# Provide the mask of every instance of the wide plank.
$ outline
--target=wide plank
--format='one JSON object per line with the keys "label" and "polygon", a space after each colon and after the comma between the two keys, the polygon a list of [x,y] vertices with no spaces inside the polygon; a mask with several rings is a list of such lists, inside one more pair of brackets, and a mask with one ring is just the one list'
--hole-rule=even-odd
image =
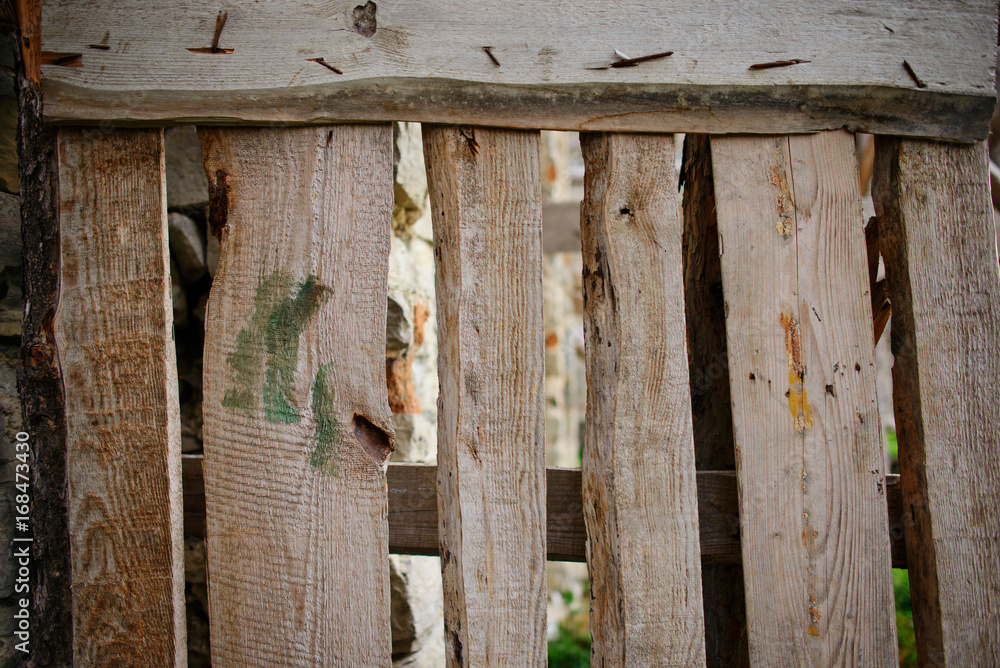
{"label": "wide plank", "polygon": [[867,263],[853,136],[843,131],[801,136],[713,137],[711,142],[726,313],[727,344],[740,498],[740,518],[751,663],[763,665],[894,665],[898,662],[886,512],[884,458],[876,395]]}
{"label": "wide plank", "polygon": [[438,477],[446,652],[449,666],[545,666],[547,657],[546,640],[544,397],[544,337],[542,313],[542,269],[540,139],[538,132],[447,126],[424,127],[423,140],[434,228],[439,356]]}
{"label": "wide plank", "polygon": [[892,307],[893,396],[907,527],[906,535],[918,654],[922,665],[988,666],[1000,655],[1000,483],[1000,356],[1000,280],[986,144],[962,147],[938,143],[877,138],[873,187],[881,249],[885,261]]}
{"label": "wide plank", "polygon": [[399,3],[260,0],[209,5],[179,0],[139,0],[126,4],[89,0],[43,0],[44,89],[47,118],[58,121],[109,120],[124,122],[308,123],[398,120],[545,129],[668,132],[797,132],[846,127],[874,132],[971,140],[984,137],[993,108],[997,5],[995,0],[941,3],[936,0],[902,0],[844,5],[842,0],[696,3],[674,0],[629,0],[612,4],[596,0],[578,0],[541,11],[534,3],[479,0],[411,0]]}
{"label": "wide plank", "polygon": [[173,338],[166,210],[163,131],[101,129],[62,129],[58,141],[60,217],[60,292],[53,327],[65,391],[67,485],[72,573],[73,665],[127,665],[140,655],[151,666],[187,665],[184,601],[179,399]]}
{"label": "wide plank", "polygon": [[384,377],[387,273],[393,200],[391,127],[385,124],[289,129],[198,129],[213,197],[210,224],[221,237],[220,261],[207,310],[204,370],[204,445],[213,663],[242,666],[307,665],[389,666],[391,650],[385,463],[394,441]]}
{"label": "wide plank", "polygon": [[694,449],[686,340],[681,214],[673,136],[590,133],[580,136],[586,173],[582,220],[584,321],[587,364],[587,410],[583,452],[583,502],[587,528],[591,602],[592,661],[604,666],[705,665],[705,644]]}

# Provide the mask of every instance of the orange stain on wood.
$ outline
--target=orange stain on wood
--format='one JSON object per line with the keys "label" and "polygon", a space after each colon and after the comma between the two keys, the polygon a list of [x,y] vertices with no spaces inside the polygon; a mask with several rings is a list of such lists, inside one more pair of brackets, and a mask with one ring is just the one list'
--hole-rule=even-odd
{"label": "orange stain on wood", "polygon": [[787,394],[790,411],[793,417],[795,431],[801,434],[814,425],[811,416],[811,408],[808,403],[804,382],[806,367],[804,363],[799,323],[790,315],[782,312],[780,321],[785,333],[785,344],[788,357],[789,373],[789,390]]}

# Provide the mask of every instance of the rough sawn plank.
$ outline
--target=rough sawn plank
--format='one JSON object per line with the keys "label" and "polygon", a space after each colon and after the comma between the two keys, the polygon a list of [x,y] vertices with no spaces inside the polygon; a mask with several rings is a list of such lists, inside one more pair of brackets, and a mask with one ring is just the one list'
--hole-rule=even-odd
{"label": "rough sawn plank", "polygon": [[385,465],[393,440],[384,376],[386,288],[393,200],[390,125],[273,129],[199,129],[212,195],[212,227],[221,233],[221,255],[207,311],[204,374],[205,476],[213,662],[239,666],[310,665],[388,666],[391,652]]}
{"label": "rough sawn plank", "polygon": [[140,655],[151,665],[186,665],[179,404],[172,326],[171,294],[167,236],[163,134],[158,130],[63,129],[58,142],[61,242],[60,299],[53,326],[64,381],[67,440],[67,484],[72,568],[73,657],[74,665],[126,665]]}
{"label": "rough sawn plank", "polygon": [[681,214],[673,135],[592,134],[581,136],[586,175],[582,222],[584,312],[587,364],[587,418],[583,456],[583,492],[591,589],[592,660],[600,666],[705,665],[705,642],[694,447],[686,343]]}
{"label": "rough sawn plank", "polygon": [[424,147],[434,228],[439,356],[438,476],[446,651],[448,666],[545,666],[547,658],[546,636],[544,398],[544,337],[542,311],[542,259],[539,133],[436,125],[423,128]]}
{"label": "rough sawn plank", "polygon": [[[941,3],[934,0],[904,0],[845,4],[840,0],[696,3],[679,0],[575,1],[550,10],[523,1],[498,3],[487,0],[413,0],[395,3],[261,0],[214,6],[180,0],[137,0],[131,3],[44,0],[43,47],[64,64],[43,66],[47,118],[61,121],[106,120],[137,122],[292,123],[393,120],[553,129],[664,132],[799,132],[845,127],[881,133],[970,139],[984,138],[993,108],[997,8],[995,0]],[[633,58],[669,53],[673,54],[616,68],[617,52]],[[227,14],[216,53],[210,52],[220,12]],[[785,66],[750,69],[775,62]]]}
{"label": "rough sawn plank", "polygon": [[867,261],[853,136],[841,131],[802,136],[711,138],[726,311],[727,341],[740,498],[740,519],[751,662],[762,665],[897,665],[897,654],[881,428],[877,407]]}

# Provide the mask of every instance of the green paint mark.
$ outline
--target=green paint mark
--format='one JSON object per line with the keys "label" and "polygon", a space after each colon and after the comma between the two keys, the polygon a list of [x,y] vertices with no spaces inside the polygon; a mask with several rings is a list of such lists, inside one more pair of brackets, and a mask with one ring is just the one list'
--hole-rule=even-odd
{"label": "green paint mark", "polygon": [[331,362],[318,368],[312,390],[312,410],[315,421],[315,431],[316,445],[311,455],[309,462],[312,467],[319,469],[327,469],[336,475],[337,463],[337,453],[333,448],[339,440],[339,424],[336,417],[334,406],[335,393],[328,380],[328,375],[333,366]]}
{"label": "green paint mark", "polygon": [[330,296],[332,290],[319,284],[316,275],[311,275],[296,285],[290,274],[277,270],[260,279],[255,297],[254,310],[246,327],[238,333],[235,350],[227,357],[227,363],[236,370],[236,386],[226,393],[222,402],[223,406],[237,411],[250,412],[256,408],[258,400],[257,388],[261,387],[266,419],[276,423],[298,423],[301,419],[291,391],[297,360],[300,337],[305,327],[316,315],[320,307]]}

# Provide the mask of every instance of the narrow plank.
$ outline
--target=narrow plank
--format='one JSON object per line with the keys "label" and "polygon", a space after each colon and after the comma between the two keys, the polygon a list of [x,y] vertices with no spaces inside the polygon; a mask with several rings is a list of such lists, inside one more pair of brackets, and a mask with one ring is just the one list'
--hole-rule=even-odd
{"label": "narrow plank", "polygon": [[[439,556],[440,551],[438,537],[438,511],[436,493],[437,466],[433,465],[392,462],[387,469],[388,498],[389,553]],[[736,478],[734,471],[698,471],[699,525],[703,569],[712,564],[739,564],[741,559]],[[548,466],[546,472],[548,561],[585,561],[586,532],[582,509],[582,471]],[[184,455],[183,460],[185,535],[205,536],[205,505],[201,455]],[[893,567],[906,569],[907,565],[902,514],[902,503],[898,475],[886,476],[886,485]]]}
{"label": "narrow plank", "polygon": [[[804,10],[799,0],[714,5],[673,0],[626,0],[611,7],[599,0],[575,0],[567,11],[537,12],[531,5],[480,0],[416,0],[400,3],[259,0],[225,6],[227,20],[217,43],[222,52],[209,53],[220,8],[181,0],[137,0],[126,7],[97,0],[43,0],[43,48],[71,61],[44,66],[47,118],[60,121],[109,120],[148,123],[168,121],[314,123],[357,120],[459,123],[529,128],[663,132],[794,132],[847,127],[873,132],[969,139],[984,138],[993,107],[997,8],[995,0],[943,3],[928,0],[891,0],[844,10],[841,0],[815,0]],[[616,50],[633,58],[671,52],[666,56],[615,68]],[[751,66],[785,62],[784,66],[757,68]]]}
{"label": "narrow plank", "polygon": [[[24,302],[32,306],[22,316],[20,358],[16,371],[24,430],[30,435],[31,517],[31,550],[34,566],[30,578],[32,630],[29,645],[31,652],[24,662],[26,668],[68,665],[72,663],[72,600],[66,593],[71,591],[71,555],[66,493],[66,424],[63,380],[51,327],[59,296],[59,185],[57,159],[57,128],[44,124],[39,62],[40,58],[41,0],[17,0],[15,4],[18,31],[11,30],[21,48],[12,50],[17,101],[17,150],[10,156],[18,173],[20,199],[23,270],[21,285]],[[22,481],[15,476],[24,470],[14,467],[15,484]],[[14,645],[24,641],[15,637]]]}
{"label": "narrow plank", "polygon": [[584,323],[586,341],[588,398],[583,454],[583,494],[591,588],[592,660],[600,665],[705,665],[705,641],[693,434],[686,340],[680,204],[673,135],[583,134],[581,140],[586,176],[582,219]]}
{"label": "narrow plank", "polygon": [[60,298],[53,325],[65,391],[68,505],[72,569],[73,661],[76,666],[130,664],[137,655],[154,665],[186,665],[186,634],[184,606],[179,398],[173,340],[162,130],[63,129],[59,134],[60,252]]}
{"label": "narrow plank", "polygon": [[389,665],[390,649],[385,463],[394,440],[384,381],[385,304],[392,204],[391,127],[387,125],[348,125],[331,128],[273,129],[199,129],[207,173],[212,187],[212,226],[221,233],[220,262],[207,310],[204,385],[205,477],[208,543],[211,572],[212,659],[223,665],[262,666],[287,665]]}
{"label": "narrow plank", "polygon": [[892,304],[892,340],[894,401],[907,532],[918,656],[922,664],[957,666],[992,665],[1000,654],[1000,524],[998,469],[1000,465],[1000,357],[1000,282],[986,143],[971,147],[878,138],[873,190]]}
{"label": "narrow plank", "polygon": [[727,340],[740,497],[740,514],[749,643],[752,663],[764,665],[896,665],[897,654],[881,433],[877,407],[866,252],[853,136],[841,131],[804,136],[713,138],[712,143],[724,294],[727,307]]}
{"label": "narrow plank", "polygon": [[424,128],[424,147],[434,226],[441,400],[438,421],[438,475],[446,650],[449,666],[544,666],[547,659],[546,636],[544,402],[544,340],[542,312],[540,141],[538,132],[436,126]]}
{"label": "narrow plank", "polygon": [[[685,286],[685,303],[695,458],[697,470],[736,470],[726,340],[725,309],[723,296],[715,197],[709,136],[688,133],[685,137],[681,175],[683,183],[682,205],[684,224],[683,249]],[[742,565],[738,564],[705,564],[702,575],[706,633],[706,661],[708,665],[729,668],[745,667],[749,665]],[[738,527],[739,515],[733,507],[732,523]],[[704,517],[704,508],[699,508],[699,516]]]}

